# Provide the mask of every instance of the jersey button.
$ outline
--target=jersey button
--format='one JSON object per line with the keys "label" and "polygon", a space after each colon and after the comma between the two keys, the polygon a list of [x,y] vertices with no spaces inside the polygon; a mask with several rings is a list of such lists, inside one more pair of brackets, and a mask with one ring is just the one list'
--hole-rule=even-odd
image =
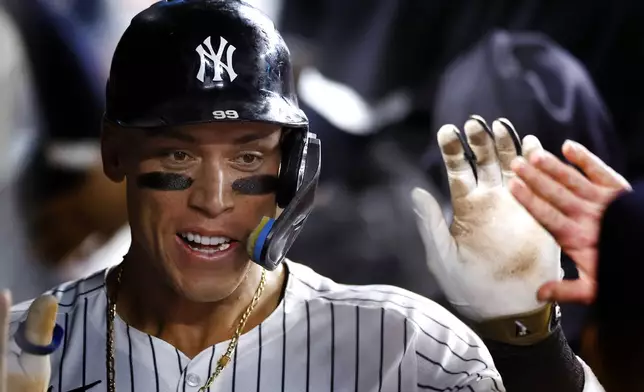
{"label": "jersey button", "polygon": [[201,381],[200,377],[197,375],[193,373],[189,373],[188,375],[187,373],[186,379],[187,385],[191,387],[196,387],[200,385]]}

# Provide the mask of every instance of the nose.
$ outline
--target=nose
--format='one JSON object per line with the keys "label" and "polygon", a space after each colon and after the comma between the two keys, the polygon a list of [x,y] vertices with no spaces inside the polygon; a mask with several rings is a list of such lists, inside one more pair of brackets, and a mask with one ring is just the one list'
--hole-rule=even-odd
{"label": "nose", "polygon": [[202,168],[200,175],[193,184],[193,188],[189,200],[190,207],[194,208],[204,214],[209,218],[213,218],[227,211],[232,209],[234,205],[232,188],[224,170],[218,167]]}

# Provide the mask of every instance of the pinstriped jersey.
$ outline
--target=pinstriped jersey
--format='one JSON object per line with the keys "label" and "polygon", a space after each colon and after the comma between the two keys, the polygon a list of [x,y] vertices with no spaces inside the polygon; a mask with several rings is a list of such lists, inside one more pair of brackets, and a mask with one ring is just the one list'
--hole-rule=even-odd
{"label": "pinstriped jersey", "polygon": [[[457,318],[435,303],[402,289],[384,285],[354,286],[338,284],[295,262],[286,261],[287,281],[283,299],[273,313],[258,326],[241,336],[232,360],[210,388],[210,392],[345,392],[478,391],[504,391],[500,376],[495,368],[490,354],[480,339]],[[102,392],[107,390],[106,371],[106,299],[105,280],[108,269],[87,278],[62,285],[51,292],[59,299],[58,323],[65,329],[64,341],[52,357],[51,391],[56,392],[83,391]],[[192,359],[168,343],[129,326],[117,316],[115,323],[115,361],[117,392],[197,392],[205,383],[229,343],[225,341],[206,348]],[[29,303],[23,303],[12,308],[12,334],[25,317]],[[9,349],[18,353],[18,347],[12,339]]]}

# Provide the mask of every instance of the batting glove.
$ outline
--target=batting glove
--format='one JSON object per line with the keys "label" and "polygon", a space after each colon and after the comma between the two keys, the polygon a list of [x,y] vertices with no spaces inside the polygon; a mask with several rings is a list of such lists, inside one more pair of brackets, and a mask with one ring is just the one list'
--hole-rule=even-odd
{"label": "batting glove", "polygon": [[560,248],[551,235],[516,201],[507,188],[508,181],[515,176],[509,165],[517,155],[528,155],[542,148],[536,136],[529,136],[521,143],[511,123],[505,119],[495,120],[491,130],[482,118],[473,115],[464,125],[464,136],[454,125],[445,125],[439,131],[437,137],[447,171],[454,216],[449,227],[434,197],[424,190],[416,188],[412,192],[418,224],[425,245],[428,265],[450,302],[458,312],[478,325],[485,336],[517,344],[530,344],[547,336],[556,308],[537,299],[537,291],[544,282],[562,279],[560,264]]}

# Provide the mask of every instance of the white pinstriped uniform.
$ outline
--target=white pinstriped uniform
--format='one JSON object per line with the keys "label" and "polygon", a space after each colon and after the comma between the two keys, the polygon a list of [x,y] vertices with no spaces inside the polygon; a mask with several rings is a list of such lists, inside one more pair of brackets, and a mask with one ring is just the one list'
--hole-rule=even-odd
{"label": "white pinstriped uniform", "polygon": [[[366,392],[457,391],[504,391],[500,376],[494,367],[492,358],[480,339],[458,319],[435,303],[404,290],[388,286],[350,286],[337,284],[302,265],[287,260],[288,279],[284,298],[274,312],[261,324],[241,337],[234,358],[209,390],[213,392]],[[85,279],[63,285],[52,291],[59,299],[58,323],[65,328],[65,342],[52,357],[52,392],[84,391],[99,392],[107,390],[105,358],[106,330],[106,299],[105,282],[106,270]],[[166,342],[130,327],[117,317],[115,324],[116,342],[116,380],[118,392],[147,392],[162,391],[195,392],[204,384],[228,342],[209,347],[191,359]],[[28,307],[26,303],[15,306],[12,313],[12,333],[23,318]],[[9,349],[18,350],[13,340]]]}

